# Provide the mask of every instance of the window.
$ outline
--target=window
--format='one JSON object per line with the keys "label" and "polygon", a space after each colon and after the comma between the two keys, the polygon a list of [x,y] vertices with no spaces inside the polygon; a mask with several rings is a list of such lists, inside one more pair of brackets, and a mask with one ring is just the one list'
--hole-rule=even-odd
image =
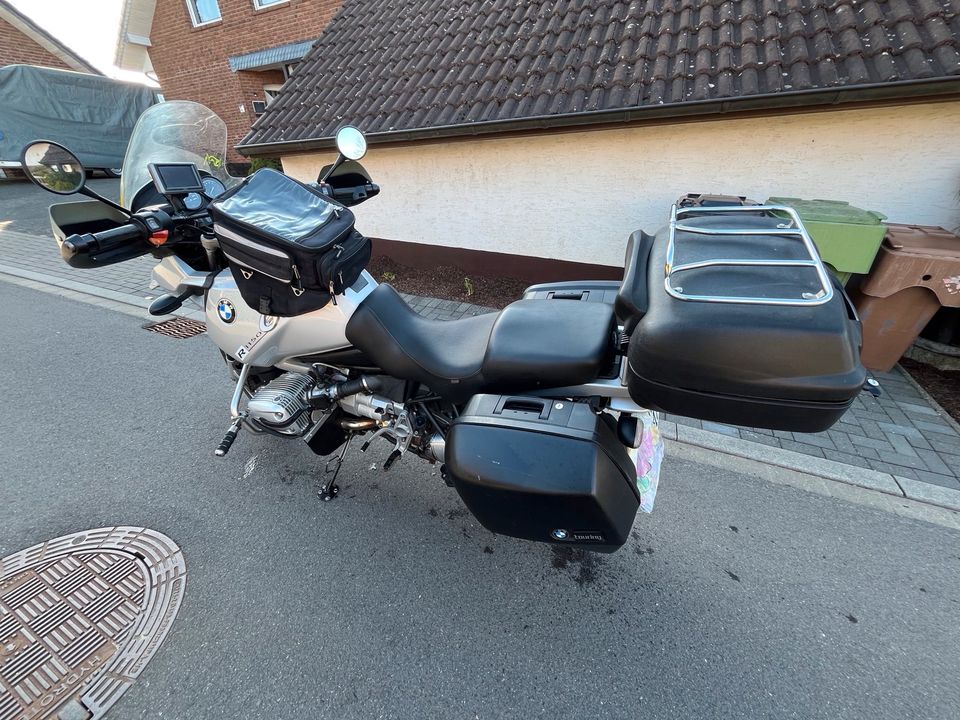
{"label": "window", "polygon": [[253,0],[256,9],[263,9],[275,5],[283,3],[288,2],[288,0]]}
{"label": "window", "polygon": [[198,26],[217,21],[221,19],[221,15],[218,0],[187,0],[187,3],[193,25]]}
{"label": "window", "polygon": [[264,93],[267,106],[275,99],[279,92],[282,86],[278,84],[271,85],[264,85]]}

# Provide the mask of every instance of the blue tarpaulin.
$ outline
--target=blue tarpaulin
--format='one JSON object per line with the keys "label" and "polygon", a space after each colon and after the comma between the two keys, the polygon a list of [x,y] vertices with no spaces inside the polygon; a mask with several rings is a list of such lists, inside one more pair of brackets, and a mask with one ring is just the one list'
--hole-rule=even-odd
{"label": "blue tarpaulin", "polygon": [[0,161],[18,163],[24,146],[34,140],[41,139],[57,142],[68,148],[89,168],[120,168],[129,138],[140,115],[157,100],[156,90],[146,86],[118,81],[96,75],[23,65],[10,65],[0,69]]}

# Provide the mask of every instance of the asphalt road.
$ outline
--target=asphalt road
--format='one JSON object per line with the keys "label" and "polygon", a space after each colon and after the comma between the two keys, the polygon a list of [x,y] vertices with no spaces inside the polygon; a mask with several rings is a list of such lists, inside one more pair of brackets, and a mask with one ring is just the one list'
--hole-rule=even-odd
{"label": "asphalt road", "polygon": [[[3,216],[0,221],[8,229],[24,233],[46,236],[50,234],[49,206],[54,203],[86,199],[79,195],[72,197],[58,196],[42,189],[25,179],[17,180],[0,180],[0,206]],[[98,177],[87,181],[88,187],[106,197],[115,201],[119,200],[120,180]]]}
{"label": "asphalt road", "polygon": [[959,533],[944,527],[669,457],[654,514],[638,517],[631,542],[614,556],[598,556],[496,537],[480,528],[430,468],[409,457],[388,475],[373,469],[388,449],[347,457],[340,500],[321,505],[315,493],[323,462],[299,444],[243,434],[225,460],[212,456],[225,428],[231,383],[206,337],[177,341],[143,331],[137,319],[0,282],[0,393],[5,405],[0,417],[0,557],[58,535],[109,524],[143,525],[166,533],[183,547],[189,569],[186,598],[171,633],[141,677],[109,714],[114,718],[815,718],[951,718],[960,706]]}

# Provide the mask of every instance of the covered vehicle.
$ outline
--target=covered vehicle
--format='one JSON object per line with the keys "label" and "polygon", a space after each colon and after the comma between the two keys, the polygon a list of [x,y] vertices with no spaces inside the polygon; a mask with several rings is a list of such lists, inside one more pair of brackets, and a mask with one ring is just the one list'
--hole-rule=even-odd
{"label": "covered vehicle", "polygon": [[69,147],[87,168],[118,172],[121,168],[129,139],[140,115],[159,100],[156,91],[149,87],[90,74],[25,65],[10,65],[0,69],[0,168],[19,168],[21,149],[39,137]]}

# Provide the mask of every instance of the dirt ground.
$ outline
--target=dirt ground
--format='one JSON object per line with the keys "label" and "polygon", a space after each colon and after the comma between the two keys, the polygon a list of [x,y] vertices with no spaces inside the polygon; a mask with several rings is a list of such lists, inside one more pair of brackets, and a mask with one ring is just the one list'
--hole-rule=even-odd
{"label": "dirt ground", "polygon": [[960,421],[960,371],[943,371],[929,365],[907,358],[904,358],[899,361],[901,365],[955,420]]}
{"label": "dirt ground", "polygon": [[369,263],[368,270],[379,282],[387,282],[400,292],[416,295],[470,303],[481,306],[499,309],[520,298],[524,290],[530,283],[510,278],[498,278],[475,275],[456,267],[442,266],[430,269],[417,269],[402,265],[389,258],[375,258]]}

